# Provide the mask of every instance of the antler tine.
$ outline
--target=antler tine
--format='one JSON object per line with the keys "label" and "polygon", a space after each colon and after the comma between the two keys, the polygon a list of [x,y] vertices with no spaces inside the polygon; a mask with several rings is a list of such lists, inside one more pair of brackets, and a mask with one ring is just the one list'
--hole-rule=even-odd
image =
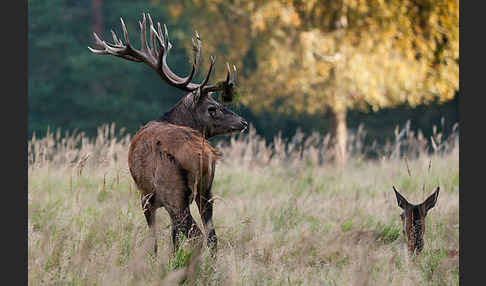
{"label": "antler tine", "polygon": [[200,62],[201,50],[201,41],[198,33],[196,29],[195,33],[195,37],[192,38],[193,46],[193,50],[195,59],[194,60],[194,64],[198,67]]}
{"label": "antler tine", "polygon": [[[174,74],[167,65],[166,60],[168,50],[166,48],[160,34],[156,32],[154,27],[151,25],[151,29],[158,41],[160,52],[158,56],[157,65],[156,69],[165,79],[169,81],[171,85],[182,89],[188,91],[194,91],[197,87],[190,83],[194,75],[196,70],[196,66],[194,64],[190,74],[186,78],[181,78]],[[158,23],[158,27],[160,31],[160,23]],[[191,84],[191,88],[187,86]]]}
{"label": "antler tine", "polygon": [[166,24],[164,24],[165,40],[165,45],[167,50],[167,54],[172,47],[172,45],[169,40],[168,32]]}
{"label": "antler tine", "polygon": [[195,71],[199,68],[201,55],[201,41],[199,37],[199,35],[197,31],[195,31],[195,34],[192,39],[193,46],[194,60],[193,66],[195,70]]}
{"label": "antler tine", "polygon": [[204,80],[199,86],[201,89],[205,87],[208,82],[214,67],[215,59],[215,57],[214,56],[210,56],[210,65],[209,70]]}
{"label": "antler tine", "polygon": [[157,32],[153,26],[151,26],[151,30],[157,40],[158,46],[160,51],[158,55],[158,59],[157,64],[158,64],[157,69],[159,70],[163,70],[163,60],[165,56],[165,47],[164,42],[160,33],[160,23],[158,23],[159,34]]}
{"label": "antler tine", "polygon": [[[93,32],[93,35],[97,46],[104,46],[104,41],[101,40],[95,32]],[[99,51],[101,50],[96,50],[89,47],[88,47],[90,50],[95,51]]]}
{"label": "antler tine", "polygon": [[91,51],[97,54],[109,54],[127,59],[128,60],[139,62],[146,61],[146,57],[138,51],[131,48],[130,44],[128,39],[127,30],[122,18],[120,18],[122,25],[123,30],[126,43],[125,47],[122,42],[117,38],[115,33],[112,30],[112,34],[114,41],[114,45],[107,43],[99,38],[96,33],[93,33],[96,41],[98,45],[102,46],[106,49],[100,50],[95,51],[90,48]]}
{"label": "antler tine", "polygon": [[226,78],[226,84],[229,84],[230,80],[230,67],[228,62],[226,62],[227,73]]}
{"label": "antler tine", "polygon": [[143,21],[141,22],[139,21],[140,30],[141,48],[142,52],[146,53],[152,57],[152,55],[151,51],[148,46],[148,44],[146,38],[146,20],[145,13],[142,13],[143,17]]}
{"label": "antler tine", "polygon": [[115,32],[112,30],[111,31],[113,39],[114,42],[116,46],[120,46],[122,45],[121,41],[119,41],[117,37]]}
{"label": "antler tine", "polygon": [[[101,40],[96,33],[93,33],[95,40],[97,45],[102,47],[105,49],[94,49],[88,46],[88,49],[92,52],[96,54],[107,55],[112,55],[124,58],[132,61],[139,62],[143,61],[139,54],[131,54],[129,53],[133,51],[132,50],[128,51],[127,48],[120,44],[121,45],[113,45]],[[121,41],[118,42],[121,43]]]}
{"label": "antler tine", "polygon": [[[157,39],[160,51],[158,55],[157,65],[156,69],[163,77],[165,79],[169,81],[171,85],[181,88],[188,91],[192,91],[195,89],[188,89],[187,86],[190,82],[195,72],[194,66],[189,76],[182,79],[173,73],[168,67],[166,63],[167,50],[164,44],[164,40],[162,39],[160,34],[161,28],[160,23],[158,23],[159,34],[152,25],[151,27],[151,31]],[[155,51],[155,45],[154,48]]]}
{"label": "antler tine", "polygon": [[[216,60],[216,58],[212,56],[210,57],[209,58],[209,70],[207,74],[206,73],[206,78],[204,78],[203,82],[201,82],[200,86],[199,84],[199,88],[206,90],[204,88],[209,81],[209,77],[211,77],[211,73],[213,72],[214,64],[214,63]],[[213,87],[209,87],[207,88],[211,88]]]}
{"label": "antler tine", "polygon": [[150,29],[150,43],[152,47],[151,48],[152,55],[157,58],[158,58],[158,54],[159,54],[156,47],[156,41],[154,33],[155,30],[153,28],[153,22],[149,13],[147,13],[147,14],[149,21],[150,26],[149,31]]}
{"label": "antler tine", "polygon": [[233,72],[233,77],[232,82],[233,80],[234,85],[238,85],[237,78],[237,70],[235,65],[233,63],[234,74]]}
{"label": "antler tine", "polygon": [[120,18],[122,26],[122,28],[126,44],[127,48],[130,48],[131,46],[129,41],[128,34],[125,24],[121,16]]}
{"label": "antler tine", "polygon": [[225,84],[229,85],[230,84],[237,85],[237,70],[235,65],[233,63],[233,74],[230,81],[230,77],[231,71],[229,63],[227,62],[226,64],[227,72]]}
{"label": "antler tine", "polygon": [[[158,29],[158,36],[162,39],[164,39],[161,28],[160,22],[157,23]],[[165,40],[162,41],[162,45],[165,49]]]}
{"label": "antler tine", "polygon": [[159,22],[158,27],[159,32],[157,35],[159,42],[159,46],[161,46],[161,52],[159,56],[159,65],[162,71],[166,76],[172,80],[172,84],[177,87],[182,88],[188,91],[193,91],[200,86],[190,83],[195,73],[198,66],[199,57],[201,46],[199,37],[197,34],[197,44],[193,47],[196,53],[193,66],[191,71],[189,75],[185,78],[181,78],[171,71],[167,64],[166,59],[169,51],[172,46],[170,42],[169,42],[167,26],[164,23],[164,28],[165,36],[163,41],[161,38],[161,27]]}

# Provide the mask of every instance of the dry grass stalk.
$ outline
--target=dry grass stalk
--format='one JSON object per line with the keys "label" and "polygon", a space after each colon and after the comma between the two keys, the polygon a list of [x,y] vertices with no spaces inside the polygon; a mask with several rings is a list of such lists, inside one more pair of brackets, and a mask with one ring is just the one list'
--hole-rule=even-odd
{"label": "dry grass stalk", "polygon": [[[207,259],[209,254],[206,248],[176,272],[170,272],[166,258],[170,250],[170,229],[161,227],[158,232],[160,254],[156,257],[147,257],[144,241],[149,236],[138,195],[133,189],[126,159],[130,136],[116,136],[114,127],[100,128],[98,137],[94,140],[81,133],[72,133],[64,137],[55,134],[44,138],[33,137],[29,144],[28,260],[29,284],[35,285],[63,281],[73,284],[108,285],[160,285],[185,278],[188,285],[332,284],[337,285],[354,285],[359,282],[370,285],[457,285],[458,275],[459,218],[458,181],[459,166],[457,137],[442,138],[440,152],[430,154],[424,147],[425,139],[405,126],[396,133],[401,137],[382,149],[373,150],[380,160],[368,160],[360,152],[371,152],[370,147],[356,141],[364,132],[350,140],[350,165],[341,171],[327,165],[327,136],[298,134],[286,142],[281,136],[268,144],[252,128],[249,133],[231,137],[230,143],[216,142],[225,157],[216,174],[213,199],[226,202],[215,207],[215,227],[219,237],[217,261]],[[417,201],[423,181],[441,181],[441,197],[425,234],[425,247],[422,259],[414,262],[407,255],[400,228],[399,215],[390,185],[401,184],[400,179],[408,184],[407,191]],[[427,171],[414,173],[414,179],[404,178],[400,161],[404,156],[409,170],[428,164]],[[160,225],[169,225],[168,215],[162,211],[156,215]],[[98,201],[98,190],[107,188],[110,183],[110,196]],[[81,175],[79,162],[84,162]],[[88,153],[90,160],[83,160]],[[434,158],[434,170],[430,167]]]}

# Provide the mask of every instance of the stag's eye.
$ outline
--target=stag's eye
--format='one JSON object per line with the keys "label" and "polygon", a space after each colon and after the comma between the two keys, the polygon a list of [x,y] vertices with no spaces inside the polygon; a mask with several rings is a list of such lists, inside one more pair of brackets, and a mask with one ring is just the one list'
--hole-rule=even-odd
{"label": "stag's eye", "polygon": [[215,106],[210,106],[208,109],[209,114],[210,114],[213,118],[215,114],[217,109]]}

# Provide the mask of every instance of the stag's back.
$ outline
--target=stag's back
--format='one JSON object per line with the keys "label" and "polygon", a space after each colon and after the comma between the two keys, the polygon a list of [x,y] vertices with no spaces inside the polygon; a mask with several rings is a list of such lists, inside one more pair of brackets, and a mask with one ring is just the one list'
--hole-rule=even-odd
{"label": "stag's back", "polygon": [[194,194],[196,190],[192,188],[200,182],[207,182],[214,174],[214,167],[219,155],[217,151],[211,146],[207,140],[203,138],[199,132],[191,128],[183,126],[171,124],[166,122],[151,121],[137,131],[132,140],[129,148],[128,161],[130,171],[138,188],[144,195],[154,191],[154,186],[159,177],[157,172],[172,172],[181,170],[172,170],[166,167],[162,170],[157,170],[158,166],[166,166],[170,163],[171,168],[182,169],[187,176],[188,184]]}

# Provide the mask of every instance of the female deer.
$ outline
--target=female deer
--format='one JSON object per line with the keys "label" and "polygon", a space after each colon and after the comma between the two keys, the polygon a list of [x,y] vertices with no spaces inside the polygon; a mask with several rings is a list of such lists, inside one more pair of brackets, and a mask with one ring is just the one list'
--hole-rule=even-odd
{"label": "female deer", "polygon": [[417,205],[411,204],[399,193],[393,185],[399,207],[405,211],[400,215],[403,226],[403,232],[407,240],[407,244],[409,252],[418,254],[422,251],[424,243],[423,242],[423,237],[425,230],[425,218],[429,210],[435,206],[439,193],[439,186],[435,191],[432,195],[431,195],[423,202]]}

